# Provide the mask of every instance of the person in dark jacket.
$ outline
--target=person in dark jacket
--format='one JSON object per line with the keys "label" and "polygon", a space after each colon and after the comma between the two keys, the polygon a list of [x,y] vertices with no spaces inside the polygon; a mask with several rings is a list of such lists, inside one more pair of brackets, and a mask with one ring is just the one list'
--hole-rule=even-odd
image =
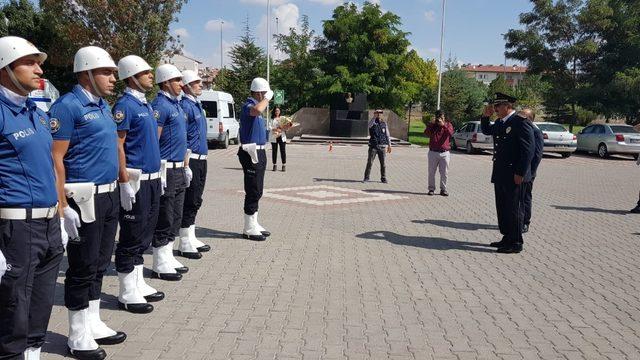
{"label": "person in dark jacket", "polygon": [[369,133],[370,137],[369,141],[368,158],[364,176],[363,182],[369,181],[372,164],[377,155],[379,159],[381,168],[381,182],[387,184],[385,160],[385,153],[391,153],[391,141],[388,128],[386,122],[381,118],[382,110],[376,110],[374,119],[370,120],[368,127],[369,127]]}
{"label": "person in dark jacket", "polygon": [[[515,98],[501,93],[496,93],[494,99],[485,109],[481,119],[481,127],[483,134],[493,136],[494,146],[493,167],[491,180],[494,185],[498,222],[500,231],[503,236],[501,241],[490,244],[498,248],[497,253],[520,253],[523,248],[522,228],[524,219],[522,208],[524,192],[523,184],[532,181],[531,167],[535,149],[533,127],[530,122],[516,114],[514,108]],[[490,118],[495,112],[498,117],[494,124],[490,124]]]}
{"label": "person in dark jacket", "polygon": [[[524,213],[523,228],[522,232],[524,233],[528,232],[530,225],[532,209],[532,191],[533,183],[536,177],[537,169],[542,159],[544,144],[544,140],[542,131],[534,125],[533,128],[534,132],[535,150],[531,166],[532,177],[531,182],[525,183],[524,200],[523,209]],[[526,108],[519,112],[520,116],[527,119],[532,123],[535,121],[535,114],[530,108]]]}

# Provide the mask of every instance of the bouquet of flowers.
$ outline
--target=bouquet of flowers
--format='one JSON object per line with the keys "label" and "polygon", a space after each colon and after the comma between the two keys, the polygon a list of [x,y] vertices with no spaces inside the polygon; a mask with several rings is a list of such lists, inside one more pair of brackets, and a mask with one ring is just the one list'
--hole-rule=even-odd
{"label": "bouquet of flowers", "polygon": [[293,119],[294,121],[293,117],[285,116],[281,116],[279,119],[279,123],[278,125],[280,129],[285,130],[285,131],[294,126]]}

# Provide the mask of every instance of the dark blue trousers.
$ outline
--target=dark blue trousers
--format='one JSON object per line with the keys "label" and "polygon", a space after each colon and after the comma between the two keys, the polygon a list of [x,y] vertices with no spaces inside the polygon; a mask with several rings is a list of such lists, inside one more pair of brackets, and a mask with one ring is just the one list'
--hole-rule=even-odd
{"label": "dark blue trousers", "polygon": [[136,194],[136,200],[131,211],[125,211],[120,208],[119,222],[120,226],[119,239],[116,246],[115,259],[116,271],[120,273],[129,273],[134,270],[134,266],[143,264],[143,254],[151,244],[154,232],[158,219],[161,191],[161,180],[159,179],[141,181],[140,188]]}
{"label": "dark blue trousers", "polygon": [[60,219],[56,216],[51,219],[19,220],[0,220],[0,249],[4,255],[10,268],[0,280],[0,359],[22,359],[24,350],[29,347],[41,347],[44,343],[55,294],[56,280],[60,263],[63,257],[64,250],[61,240]]}
{"label": "dark blue trousers", "polygon": [[166,245],[170,242],[174,240],[178,233],[181,224],[184,204],[186,184],[184,168],[169,168],[167,171],[167,185],[160,199],[160,205],[158,219],[153,237],[152,244],[153,247],[161,247]]}

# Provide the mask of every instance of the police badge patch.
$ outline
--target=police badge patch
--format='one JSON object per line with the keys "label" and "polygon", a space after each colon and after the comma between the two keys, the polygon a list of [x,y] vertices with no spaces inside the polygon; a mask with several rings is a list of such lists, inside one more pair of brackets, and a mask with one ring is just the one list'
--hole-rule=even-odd
{"label": "police badge patch", "polygon": [[51,118],[49,124],[51,133],[56,133],[60,128],[60,124],[59,120],[55,118]]}
{"label": "police badge patch", "polygon": [[45,118],[44,117],[40,117],[39,120],[42,125],[47,126],[47,123]]}
{"label": "police badge patch", "polygon": [[160,118],[160,114],[158,110],[155,110],[153,114],[155,119],[158,120]]}
{"label": "police badge patch", "polygon": [[114,114],[114,120],[116,124],[120,124],[125,119],[125,115],[123,111],[121,110],[117,110]]}
{"label": "police badge patch", "polygon": [[506,130],[506,134],[509,134],[511,131],[511,127],[507,127]]}

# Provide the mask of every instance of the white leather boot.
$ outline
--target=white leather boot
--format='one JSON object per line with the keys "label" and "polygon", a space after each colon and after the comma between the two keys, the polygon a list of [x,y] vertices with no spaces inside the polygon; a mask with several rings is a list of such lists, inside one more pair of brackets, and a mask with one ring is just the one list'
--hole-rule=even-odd
{"label": "white leather boot", "polygon": [[189,229],[189,238],[190,240],[192,245],[200,252],[205,252],[210,251],[211,247],[197,239],[195,233],[195,225],[191,225],[188,229]]}
{"label": "white leather boot", "polygon": [[153,311],[153,305],[147,303],[147,301],[137,287],[137,279],[138,273],[135,269],[129,273],[118,273],[120,289],[118,298],[119,308],[126,310],[133,313],[140,313],[144,314]]}
{"label": "white leather boot", "polygon": [[189,234],[189,228],[181,228],[179,232],[179,237],[178,241],[179,245],[177,250],[179,255],[187,258],[194,259],[200,259],[202,256],[191,242]]}
{"label": "white leather boot", "polygon": [[98,346],[97,342],[94,340],[91,327],[88,308],[76,311],[72,310],[68,310],[69,318],[69,327],[68,346],[71,354],[80,359],[95,359],[100,360],[106,358],[106,352]]}
{"label": "white leather boot", "polygon": [[178,273],[184,273],[188,272],[189,269],[176,259],[174,255],[173,256],[174,242],[176,241],[169,241],[166,247],[167,247],[172,250],[168,252],[168,257],[171,264]]}
{"label": "white leather boot", "polygon": [[244,223],[243,236],[244,238],[256,241],[263,241],[267,239],[256,227],[257,222],[255,221],[256,216],[255,212],[253,215],[249,215],[245,214],[244,217]]}
{"label": "white leather boot", "polygon": [[160,292],[146,283],[144,279],[144,269],[143,265],[135,265],[134,270],[137,274],[136,281],[136,285],[138,289],[147,302],[154,302],[159,301],[163,299],[165,295],[163,292]]}
{"label": "white leather boot", "polygon": [[172,245],[171,241],[168,245],[162,246],[158,248],[154,247],[153,250],[153,257],[152,276],[165,280],[172,281],[178,281],[182,279],[182,275],[178,273],[173,265],[171,258],[172,258]]}
{"label": "white leather boot", "polygon": [[37,348],[31,347],[26,349],[23,353],[24,357],[24,360],[40,360],[40,358],[41,348]]}
{"label": "white leather boot", "polygon": [[256,227],[261,233],[263,235],[266,237],[268,237],[272,234],[259,224],[258,219],[258,213],[256,210],[255,217],[255,225]]}

